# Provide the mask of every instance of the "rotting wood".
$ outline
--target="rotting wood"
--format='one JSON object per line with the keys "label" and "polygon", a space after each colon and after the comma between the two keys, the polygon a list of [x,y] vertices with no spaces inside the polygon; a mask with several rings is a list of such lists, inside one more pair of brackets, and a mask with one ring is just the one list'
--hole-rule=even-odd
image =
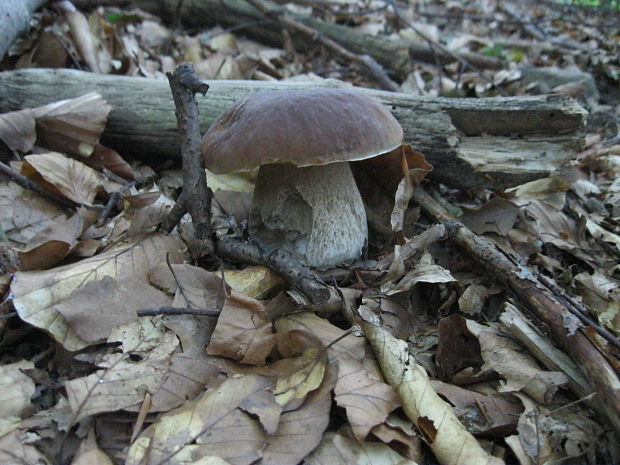
{"label": "rotting wood", "polygon": [[[461,99],[418,97],[405,94],[366,89],[362,89],[388,106],[404,128],[405,141],[421,152],[434,167],[431,177],[456,187],[486,187],[500,189],[547,176],[560,165],[574,158],[583,145],[579,131],[587,112],[573,100],[563,95],[477,99]],[[62,99],[75,97],[94,90],[100,92],[114,109],[110,114],[102,142],[121,152],[150,159],[180,157],[172,98],[164,80],[94,74],[73,70],[28,69],[0,73],[0,112],[38,106]],[[221,113],[235,101],[252,92],[345,85],[336,79],[315,82],[207,81],[210,86],[209,97],[198,102],[203,130]]]}

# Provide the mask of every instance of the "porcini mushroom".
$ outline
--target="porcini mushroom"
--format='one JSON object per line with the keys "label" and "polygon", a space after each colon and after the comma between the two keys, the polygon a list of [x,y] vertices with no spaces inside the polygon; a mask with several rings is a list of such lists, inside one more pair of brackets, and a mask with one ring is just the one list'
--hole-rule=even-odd
{"label": "porcini mushroom", "polygon": [[217,119],[203,137],[202,150],[206,167],[216,174],[254,169],[260,165],[249,222],[250,233],[267,252],[275,248],[285,248],[309,266],[332,265],[360,257],[367,235],[367,223],[365,209],[348,162],[374,157],[394,149],[402,143],[403,133],[400,124],[382,104],[366,94],[353,89],[332,88],[292,91],[257,92],[237,102]]}

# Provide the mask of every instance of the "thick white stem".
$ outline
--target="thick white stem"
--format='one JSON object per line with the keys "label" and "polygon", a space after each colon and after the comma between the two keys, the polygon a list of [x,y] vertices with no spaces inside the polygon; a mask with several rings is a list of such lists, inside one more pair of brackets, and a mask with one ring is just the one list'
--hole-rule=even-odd
{"label": "thick white stem", "polygon": [[367,235],[367,224],[364,206],[348,163],[344,162],[325,165],[299,168],[285,164],[271,164],[261,166],[256,184],[250,221],[250,232],[266,249],[281,248],[288,250],[309,266],[322,266],[333,265],[360,257]]}

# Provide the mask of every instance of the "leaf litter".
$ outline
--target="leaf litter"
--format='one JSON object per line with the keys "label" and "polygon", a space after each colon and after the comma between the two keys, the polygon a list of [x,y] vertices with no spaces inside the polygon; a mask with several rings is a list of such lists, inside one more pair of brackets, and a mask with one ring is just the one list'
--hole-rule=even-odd
{"label": "leaf litter", "polygon": [[[420,171],[429,171],[423,158],[401,168],[389,209],[377,209],[389,244],[376,235],[375,258],[390,258],[380,277],[359,268],[351,279],[339,283],[346,309],[361,315],[353,327],[342,316],[342,299],[335,298],[336,307],[315,313],[295,303],[294,292],[283,293],[282,281],[262,267],[208,271],[189,260],[182,236],[165,236],[153,230],[172,206],[164,184],[129,187],[106,222],[97,225],[97,212],[114,193],[143,170],[99,142],[111,107],[99,95],[87,94],[77,99],[0,115],[0,138],[11,151],[29,155],[11,165],[38,184],[84,207],[76,214],[9,181],[0,183],[0,226],[9,246],[18,252],[22,264],[10,283],[11,308],[49,344],[70,355],[64,362],[41,355],[53,368],[47,382],[29,358],[15,351],[2,359],[0,382],[11,395],[3,407],[0,440],[0,460],[42,464],[53,460],[47,443],[62,436],[74,438],[73,463],[308,463],[424,463],[429,450],[443,463],[500,463],[500,459],[487,454],[493,444],[471,435],[502,438],[520,464],[570,460],[595,463],[611,456],[603,441],[605,421],[588,410],[590,391],[555,346],[540,355],[516,329],[519,304],[504,289],[445,241],[404,257],[400,254],[427,225],[409,202]],[[455,191],[439,184],[437,192],[464,214],[458,219],[520,263],[538,267],[571,293],[599,324],[618,334],[619,186],[618,144],[604,144],[600,136],[610,138],[608,123],[571,167],[546,178],[502,191]],[[64,3],[60,13],[45,12],[47,19],[17,61],[17,66],[66,66],[72,54],[93,71],[160,78],[182,60],[193,62],[201,78],[270,80],[298,76],[333,77],[369,87],[373,83],[323,54],[262,45],[215,26],[203,35],[173,32],[156,17],[139,10],[97,9],[88,15]],[[469,33],[454,29],[455,16],[426,4],[422,12],[437,24],[421,22],[414,7],[401,12],[399,38],[413,43],[423,37],[442,42],[452,51],[500,56],[509,62],[508,69],[462,72],[452,63],[438,70],[434,64],[416,62],[403,75],[399,89],[418,95],[489,96],[503,92],[526,94],[544,86],[599,106],[585,76],[558,83],[552,68],[560,62],[584,61],[568,38],[560,53],[549,53],[548,43],[495,34],[507,27],[510,11],[480,0],[467,7],[453,2],[452,12],[491,11],[494,21],[471,21]],[[598,28],[539,17],[548,32],[570,27],[571,38],[598,43],[586,67],[617,84],[617,57]],[[393,18],[379,10],[370,15],[356,9],[357,5],[334,2],[324,5],[323,17],[341,18],[360,31],[384,34]],[[251,176],[219,179],[216,197],[239,222],[246,218]],[[193,315],[136,317],[136,310],[169,306],[217,311],[220,317]],[[590,330],[593,343],[617,365],[617,348]],[[3,346],[23,336],[3,319]],[[579,400],[566,388],[577,381],[585,389]],[[548,68],[536,77],[521,62]],[[566,325],[574,330],[580,324],[566,316]],[[549,342],[539,333],[539,347]]]}

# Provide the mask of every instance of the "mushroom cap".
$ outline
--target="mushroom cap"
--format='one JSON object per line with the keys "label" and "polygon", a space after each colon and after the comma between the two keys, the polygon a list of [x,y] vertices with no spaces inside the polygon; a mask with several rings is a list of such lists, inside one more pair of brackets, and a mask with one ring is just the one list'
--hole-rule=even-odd
{"label": "mushroom cap", "polygon": [[327,88],[306,90],[261,92],[254,93],[236,103],[217,118],[203,137],[202,150],[206,167],[216,173],[251,170],[263,164],[278,163],[289,163],[299,167],[320,165],[371,158],[394,149],[402,143],[403,135],[402,127],[394,117],[380,102],[357,90],[346,88]]}

